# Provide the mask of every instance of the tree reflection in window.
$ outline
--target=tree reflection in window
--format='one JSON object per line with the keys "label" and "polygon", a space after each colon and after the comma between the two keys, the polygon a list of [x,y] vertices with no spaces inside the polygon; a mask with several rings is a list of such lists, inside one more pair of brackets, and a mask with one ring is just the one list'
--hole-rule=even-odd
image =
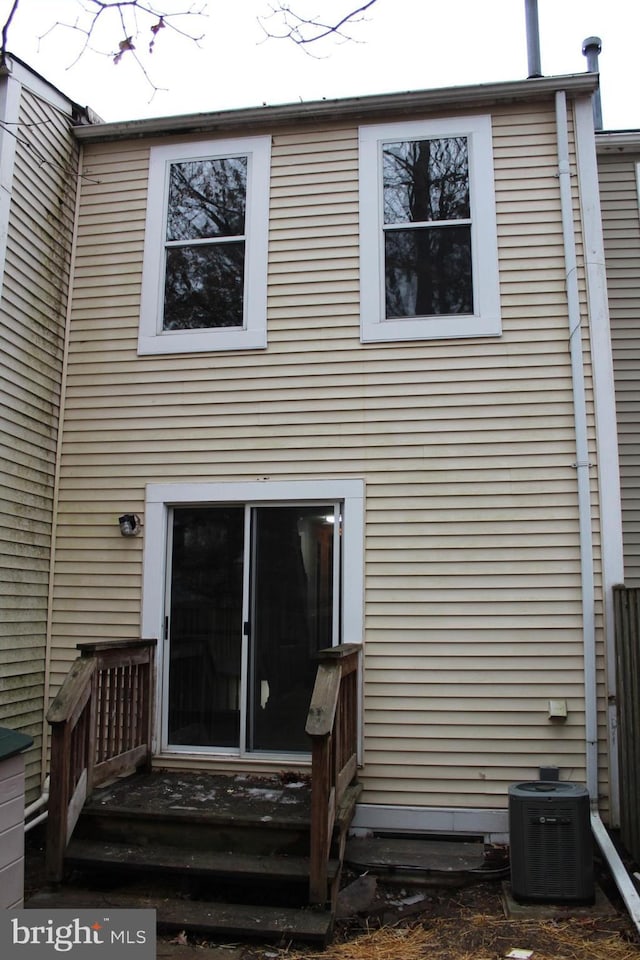
{"label": "tree reflection in window", "polygon": [[466,137],[447,138],[396,142],[383,144],[383,189],[385,248],[385,291],[387,319],[449,314],[473,314],[468,145]]}
{"label": "tree reflection in window", "polygon": [[245,221],[247,178],[247,156],[216,159],[201,159],[172,163],[170,167],[167,217],[163,330],[178,330],[243,326],[245,249]]}

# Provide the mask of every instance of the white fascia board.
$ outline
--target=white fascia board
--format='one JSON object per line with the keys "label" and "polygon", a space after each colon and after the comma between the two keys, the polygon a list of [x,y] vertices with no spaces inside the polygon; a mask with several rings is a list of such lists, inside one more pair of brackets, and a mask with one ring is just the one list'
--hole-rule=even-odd
{"label": "white fascia board", "polygon": [[71,118],[73,114],[74,102],[55,87],[19,61],[9,56],[6,68],[15,79],[36,96],[50,104],[56,109]]}
{"label": "white fascia board", "polygon": [[590,338],[596,434],[603,600],[608,714],[609,794],[612,826],[618,825],[620,816],[619,774],[617,748],[615,624],[612,587],[624,582],[624,568],[621,491],[614,373],[597,160],[591,99],[584,98],[575,102],[576,149],[582,220]]}

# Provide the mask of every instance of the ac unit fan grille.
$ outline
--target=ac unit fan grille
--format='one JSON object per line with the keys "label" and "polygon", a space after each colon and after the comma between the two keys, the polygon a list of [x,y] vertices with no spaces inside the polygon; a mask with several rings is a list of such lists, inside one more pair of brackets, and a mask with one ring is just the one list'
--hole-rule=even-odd
{"label": "ac unit fan grille", "polygon": [[573,894],[573,884],[566,879],[575,876],[578,865],[576,854],[578,847],[578,827],[574,811],[570,808],[558,808],[549,804],[549,808],[542,811],[539,806],[525,807],[524,812],[525,843],[528,854],[528,876],[531,895],[544,894],[551,896],[567,897]]}

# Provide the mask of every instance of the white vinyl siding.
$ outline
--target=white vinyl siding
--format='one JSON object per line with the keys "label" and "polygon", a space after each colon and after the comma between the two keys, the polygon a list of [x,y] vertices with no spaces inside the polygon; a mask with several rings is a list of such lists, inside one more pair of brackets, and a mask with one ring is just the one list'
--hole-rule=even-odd
{"label": "white vinyl siding", "polygon": [[[59,684],[80,639],[135,636],[140,630],[143,537],[121,538],[116,519],[123,511],[143,514],[147,483],[364,478],[366,485],[365,555],[364,802],[505,809],[509,783],[538,777],[538,766],[557,764],[566,779],[584,778],[582,634],[574,430],[553,102],[501,108],[492,117],[503,337],[364,344],[360,343],[358,213],[358,131],[356,125],[274,132],[271,167],[267,351],[138,357],[136,349],[149,145],[143,141],[87,145],[70,352],[54,606],[53,684]],[[549,698],[568,700],[569,720],[558,726],[546,718]]]}
{"label": "white vinyl siding", "polygon": [[20,102],[20,133],[17,138],[0,309],[2,404],[2,509],[0,519],[0,593],[3,611],[0,628],[0,723],[34,737],[34,747],[25,754],[27,796],[39,793],[44,694],[46,629],[56,444],[62,370],[63,341],[77,171],[77,149],[70,132],[70,118],[23,87]]}
{"label": "white vinyl siding", "polygon": [[632,587],[640,587],[640,437],[638,427],[640,420],[640,203],[638,188],[638,165],[640,161],[640,141],[637,151],[611,155],[601,152],[598,158],[609,299],[618,428],[619,456],[621,478],[624,568],[625,585]]}

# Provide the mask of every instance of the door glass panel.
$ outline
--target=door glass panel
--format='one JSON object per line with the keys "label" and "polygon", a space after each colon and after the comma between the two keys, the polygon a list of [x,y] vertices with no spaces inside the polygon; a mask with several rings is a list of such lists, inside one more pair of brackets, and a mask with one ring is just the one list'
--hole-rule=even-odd
{"label": "door glass panel", "polygon": [[170,635],[168,711],[168,742],[177,745],[239,747],[243,577],[244,507],[223,507],[205,508],[175,508],[173,512],[172,570],[170,605]]}
{"label": "door glass panel", "polygon": [[304,729],[316,671],[315,653],[333,642],[333,564],[335,508],[332,504],[321,506],[300,506],[256,507],[253,512],[253,571],[251,663],[248,728],[250,750],[308,751],[311,747]]}

